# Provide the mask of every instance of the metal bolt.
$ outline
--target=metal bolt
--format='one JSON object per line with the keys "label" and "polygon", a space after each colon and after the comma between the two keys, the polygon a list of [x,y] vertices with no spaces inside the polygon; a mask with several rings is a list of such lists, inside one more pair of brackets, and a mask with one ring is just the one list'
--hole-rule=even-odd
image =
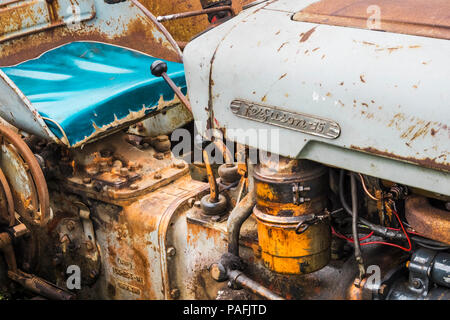
{"label": "metal bolt", "polygon": [[139,188],[137,184],[131,184],[130,187],[131,190],[137,190]]}
{"label": "metal bolt", "polygon": [[67,229],[70,231],[74,230],[75,226],[75,222],[73,221],[69,221],[67,224]]}
{"label": "metal bolt", "polygon": [[188,205],[191,209],[193,207],[196,200],[194,199],[196,198],[190,198],[188,201]]}
{"label": "metal bolt", "polygon": [[123,176],[127,176],[129,171],[128,172],[128,168],[124,167],[123,167],[121,168],[120,169],[120,175]]}
{"label": "metal bolt", "polygon": [[164,154],[159,152],[158,152],[154,154],[154,158],[156,158],[158,160],[163,160],[164,158]]}
{"label": "metal bolt", "polygon": [[135,171],[137,167],[137,164],[134,162],[129,162],[129,170],[131,171]]}
{"label": "metal bolt", "polygon": [[178,299],[180,296],[180,290],[176,288],[172,289],[170,292],[170,296],[174,299]]}
{"label": "metal bolt", "polygon": [[90,251],[94,249],[94,246],[92,242],[91,241],[87,241],[86,243],[86,247],[88,251]]}
{"label": "metal bolt", "polygon": [[416,289],[420,289],[422,286],[422,284],[420,280],[416,279],[415,278],[412,282],[412,286]]}
{"label": "metal bolt", "polygon": [[201,202],[199,201],[195,201],[194,204],[195,207],[200,208],[201,206]]}
{"label": "metal bolt", "polygon": [[89,177],[84,177],[82,180],[84,184],[88,184],[93,180]]}
{"label": "metal bolt", "polygon": [[445,205],[446,210],[449,211],[450,211],[450,202],[446,202]]}
{"label": "metal bolt", "polygon": [[175,256],[176,253],[176,249],[173,247],[169,247],[167,250],[167,254],[170,258],[171,257]]}
{"label": "metal bolt", "polygon": [[220,221],[221,217],[222,216],[216,215],[214,216],[212,216],[211,219],[213,222],[217,222]]}
{"label": "metal bolt", "polygon": [[218,263],[215,263],[211,265],[209,270],[212,278],[217,281],[224,281],[228,278],[226,270],[222,265]]}
{"label": "metal bolt", "polygon": [[184,162],[180,162],[176,164],[176,167],[179,169],[183,169],[185,166]]}

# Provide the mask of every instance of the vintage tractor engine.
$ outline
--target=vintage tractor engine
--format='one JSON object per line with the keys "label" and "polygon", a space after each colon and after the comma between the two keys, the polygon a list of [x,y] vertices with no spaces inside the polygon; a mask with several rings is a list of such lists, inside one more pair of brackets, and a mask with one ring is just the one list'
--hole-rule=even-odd
{"label": "vintage tractor engine", "polygon": [[[195,11],[155,17],[158,2],[78,0],[75,10],[71,1],[24,1],[0,3],[0,17],[11,18],[6,27],[0,25],[0,297],[63,299],[402,299],[450,299],[450,178],[449,173],[450,117],[446,109],[450,95],[444,84],[450,81],[450,23],[444,15],[450,8],[445,0],[431,6],[426,0],[382,1],[372,8],[369,1],[341,0],[195,1]],[[175,21],[201,15],[211,23],[201,34],[185,34]],[[33,17],[27,24],[13,18],[25,12]],[[178,36],[175,40],[162,23]]]}

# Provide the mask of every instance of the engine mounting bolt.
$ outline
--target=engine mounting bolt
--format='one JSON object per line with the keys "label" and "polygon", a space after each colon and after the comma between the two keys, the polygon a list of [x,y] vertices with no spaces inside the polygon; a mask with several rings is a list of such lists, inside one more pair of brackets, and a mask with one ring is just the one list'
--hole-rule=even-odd
{"label": "engine mounting bolt", "polygon": [[91,241],[87,241],[86,243],[86,247],[88,251],[94,250],[93,249],[94,247],[92,242]]}
{"label": "engine mounting bolt", "polygon": [[416,279],[415,278],[412,282],[412,286],[416,289],[420,289],[422,286],[422,284],[420,280]]}
{"label": "engine mounting bolt", "polygon": [[159,180],[159,179],[163,178],[162,177],[161,173],[155,173],[154,178],[155,179]]}
{"label": "engine mounting bolt", "polygon": [[89,184],[91,182],[91,178],[89,177],[84,177],[83,180],[82,180],[84,184]]}
{"label": "engine mounting bolt", "polygon": [[170,258],[171,257],[175,256],[176,253],[176,249],[173,247],[169,247],[167,250],[167,254]]}
{"label": "engine mounting bolt", "polygon": [[71,220],[67,223],[67,229],[70,231],[74,230],[75,226],[75,222]]}
{"label": "engine mounting bolt", "polygon": [[164,158],[164,154],[159,152],[158,152],[154,154],[154,158],[156,158],[158,160],[163,160]]}
{"label": "engine mounting bolt", "polygon": [[123,165],[121,161],[119,160],[115,160],[113,163],[113,167],[118,168],[122,168]]}
{"label": "engine mounting bolt", "polygon": [[180,162],[176,164],[176,167],[179,169],[183,169],[185,166],[184,162]]}
{"label": "engine mounting bolt", "polygon": [[211,277],[215,280],[221,282],[227,280],[228,276],[226,271],[222,264],[218,263],[213,263],[210,267],[210,269],[209,269]]}
{"label": "engine mounting bolt", "polygon": [[128,174],[128,170],[129,172],[128,168],[124,167],[120,168],[120,175],[123,176],[127,176]]}
{"label": "engine mounting bolt", "polygon": [[134,162],[129,162],[129,170],[131,171],[135,171],[137,167],[136,163]]}
{"label": "engine mounting bolt", "polygon": [[195,207],[200,208],[201,206],[201,202],[199,201],[195,201],[194,204]]}
{"label": "engine mounting bolt", "polygon": [[138,189],[138,185],[136,184],[131,184],[130,187],[131,190],[137,190]]}
{"label": "engine mounting bolt", "polygon": [[180,296],[180,290],[176,288],[172,289],[170,292],[170,296],[174,299],[178,299]]}

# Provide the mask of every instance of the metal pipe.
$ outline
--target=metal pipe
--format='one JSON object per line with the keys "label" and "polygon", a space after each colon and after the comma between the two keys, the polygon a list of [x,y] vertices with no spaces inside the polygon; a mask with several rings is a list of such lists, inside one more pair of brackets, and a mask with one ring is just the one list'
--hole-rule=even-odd
{"label": "metal pipe", "polygon": [[157,19],[158,22],[163,22],[178,19],[191,17],[200,15],[204,14],[208,14],[218,12],[225,11],[229,11],[233,17],[235,14],[234,9],[230,6],[219,6],[221,7],[217,7],[200,10],[193,11],[174,14],[167,15],[163,16],[158,16]]}
{"label": "metal pipe", "polygon": [[208,180],[210,187],[210,196],[209,201],[212,203],[217,203],[218,201],[218,195],[219,195],[217,183],[216,179],[214,175],[208,154],[206,150],[203,150],[203,156],[207,174]]}
{"label": "metal pipe", "polygon": [[230,280],[235,283],[251,291],[251,292],[269,300],[285,300],[284,298],[272,292],[272,291],[253,280],[248,277],[240,271],[236,270],[228,270],[227,273]]}
{"label": "metal pipe", "polygon": [[256,203],[256,196],[255,191],[253,185],[253,181],[249,180],[249,191],[245,197],[238,203],[231,213],[229,217],[227,222],[228,238],[228,252],[238,257],[239,257],[239,245],[240,231],[243,224],[251,214]]}

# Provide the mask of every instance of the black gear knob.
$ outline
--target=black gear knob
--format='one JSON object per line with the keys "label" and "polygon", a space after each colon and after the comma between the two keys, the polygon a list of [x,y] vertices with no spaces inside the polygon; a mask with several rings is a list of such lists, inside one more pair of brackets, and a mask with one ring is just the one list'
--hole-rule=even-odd
{"label": "black gear knob", "polygon": [[165,74],[168,70],[167,64],[164,62],[160,60],[157,60],[153,62],[150,68],[152,75],[156,76],[157,77],[161,77],[164,72]]}

